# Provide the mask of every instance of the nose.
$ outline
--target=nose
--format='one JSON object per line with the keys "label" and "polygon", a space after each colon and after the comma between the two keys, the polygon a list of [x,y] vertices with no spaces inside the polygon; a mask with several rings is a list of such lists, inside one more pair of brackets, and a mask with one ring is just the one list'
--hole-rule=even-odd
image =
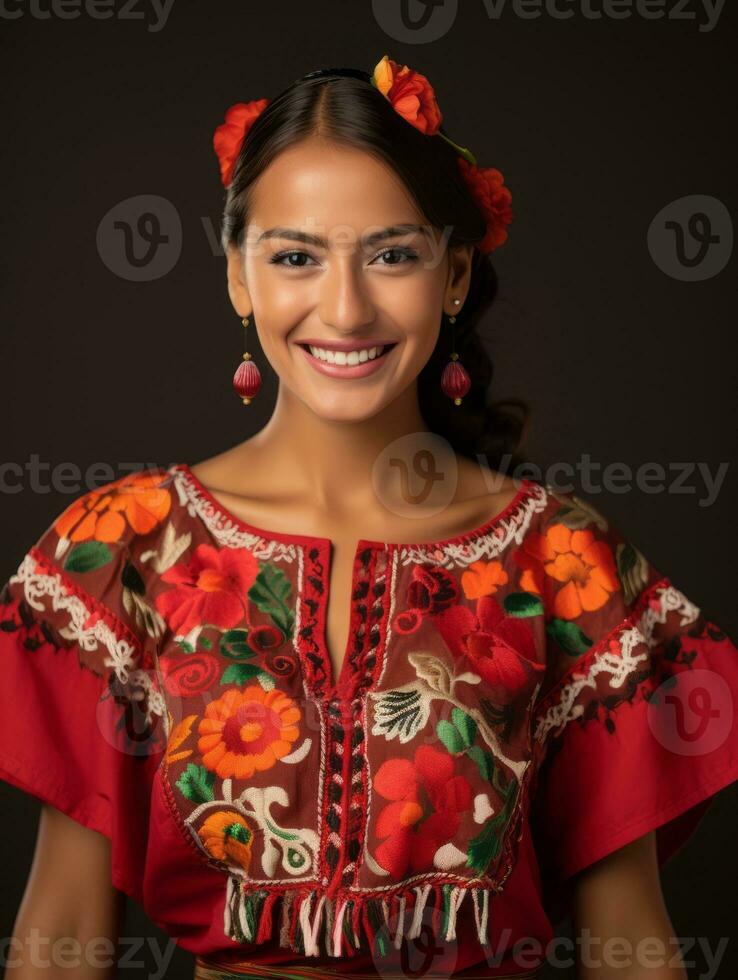
{"label": "nose", "polygon": [[375,308],[367,285],[352,255],[344,255],[331,262],[327,272],[321,281],[321,290],[319,308],[319,314],[323,323],[337,331],[349,333],[357,332],[374,322],[376,315]]}

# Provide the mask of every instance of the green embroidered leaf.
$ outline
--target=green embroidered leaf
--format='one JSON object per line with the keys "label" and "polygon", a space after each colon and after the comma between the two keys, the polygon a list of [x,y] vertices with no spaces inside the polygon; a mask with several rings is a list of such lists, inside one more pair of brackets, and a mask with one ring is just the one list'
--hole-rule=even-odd
{"label": "green embroidered leaf", "polygon": [[636,550],[630,542],[626,541],[622,543],[622,548],[618,549],[617,562],[618,573],[621,580],[624,580],[630,570],[635,566],[637,558]]}
{"label": "green embroidered leaf", "polygon": [[183,651],[188,654],[193,653],[195,650],[194,646],[188,641],[182,640],[178,643]]}
{"label": "green embroidered leaf", "polygon": [[287,637],[291,636],[294,628],[294,613],[287,603],[291,590],[291,583],[282,570],[271,564],[262,564],[258,575],[248,594],[249,599],[254,602],[259,610],[269,615],[277,626],[282,630]]}
{"label": "green embroidered leaf", "polygon": [[212,649],[213,644],[211,639],[205,636],[201,635],[199,639],[199,646],[207,650]]}
{"label": "green embroidered leaf", "polygon": [[471,717],[458,707],[454,707],[452,711],[452,721],[454,726],[457,730],[465,747],[469,747],[473,744],[477,730],[477,724]]}
{"label": "green embroidered leaf", "polygon": [[497,821],[491,819],[486,822],[480,834],[470,841],[467,854],[467,866],[479,872],[484,872],[489,865],[499,854],[501,841],[498,831]]}
{"label": "green embroidered leaf", "polygon": [[436,730],[437,736],[451,754],[456,754],[461,752],[465,747],[461,734],[453,724],[444,720],[442,720],[437,723]]}
{"label": "green embroidered leaf", "polygon": [[592,645],[592,641],[575,623],[553,617],[546,626],[546,630],[566,653],[573,656],[578,656],[585,652]]}
{"label": "green embroidered leaf", "polygon": [[112,552],[106,543],[96,542],[86,542],[75,547],[68,555],[63,566],[65,570],[80,573],[88,572],[102,567],[112,561]]}
{"label": "green embroidered leaf", "polygon": [[145,595],[145,584],[140,574],[135,566],[130,562],[126,560],[121,575],[121,580],[124,587],[140,595]]}
{"label": "green embroidered leaf", "polygon": [[175,784],[185,797],[193,802],[198,803],[213,801],[214,797],[213,789],[215,774],[204,767],[190,763]]}
{"label": "green embroidered leaf", "polygon": [[528,617],[543,614],[544,610],[540,597],[532,593],[523,591],[509,594],[503,601],[503,605],[507,613],[513,616],[520,617]]}
{"label": "green embroidered leaf", "polygon": [[243,629],[230,629],[222,635],[220,642],[220,652],[226,657],[232,660],[241,660],[253,657],[255,653],[247,643],[248,632]]}
{"label": "green embroidered leaf", "polygon": [[479,770],[481,777],[486,781],[491,781],[494,769],[494,760],[492,754],[483,750],[481,747],[475,745],[468,749],[467,754],[475,763]]}
{"label": "green embroidered leaf", "polygon": [[254,678],[259,676],[262,672],[261,668],[256,664],[240,663],[233,663],[228,666],[221,676],[221,685],[228,684],[234,684],[241,685]]}

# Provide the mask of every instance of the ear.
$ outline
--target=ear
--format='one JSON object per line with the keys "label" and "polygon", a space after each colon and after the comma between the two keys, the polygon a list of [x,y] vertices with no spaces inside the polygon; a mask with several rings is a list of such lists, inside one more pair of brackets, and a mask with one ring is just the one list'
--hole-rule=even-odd
{"label": "ear", "polygon": [[243,254],[237,246],[231,243],[227,247],[227,272],[228,290],[231,302],[237,315],[242,318],[251,314],[253,308],[245,278],[245,266]]}
{"label": "ear", "polygon": [[[449,249],[449,263],[448,278],[444,298],[444,311],[450,316],[458,314],[462,308],[468,293],[471,277],[474,245],[463,244]],[[460,300],[460,304],[454,304],[454,299]]]}

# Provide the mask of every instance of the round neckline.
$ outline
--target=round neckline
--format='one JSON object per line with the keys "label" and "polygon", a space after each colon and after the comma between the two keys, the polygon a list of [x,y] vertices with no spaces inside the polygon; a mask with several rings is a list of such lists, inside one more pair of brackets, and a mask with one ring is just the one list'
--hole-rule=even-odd
{"label": "round neckline", "polygon": [[[520,480],[520,484],[514,496],[502,510],[477,527],[445,538],[432,541],[394,542],[363,538],[357,540],[356,551],[368,547],[375,549],[392,548],[396,549],[419,548],[430,551],[453,545],[461,545],[485,536],[491,532],[520,506],[537,484],[529,478],[525,477]],[[262,528],[244,520],[232,512],[216,498],[194,473],[188,463],[178,463],[169,467],[169,471],[178,471],[186,477],[199,495],[206,499],[211,506],[217,513],[243,531],[268,541],[275,540],[284,543],[296,543],[304,545],[316,543],[326,546],[333,544],[330,538],[302,533],[286,533]]]}

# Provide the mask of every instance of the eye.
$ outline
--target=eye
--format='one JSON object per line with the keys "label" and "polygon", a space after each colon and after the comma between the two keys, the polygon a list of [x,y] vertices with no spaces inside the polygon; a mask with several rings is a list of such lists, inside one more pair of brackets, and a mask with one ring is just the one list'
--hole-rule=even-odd
{"label": "eye", "polygon": [[[409,261],[411,262],[417,260],[418,254],[414,249],[407,247],[394,246],[386,249],[379,253],[376,259],[382,259],[388,256],[394,256],[396,260],[385,262],[378,263],[390,266],[404,264]],[[397,259],[399,256],[399,262]]]}
{"label": "eye", "polygon": [[295,268],[300,268],[304,267],[304,263],[298,262],[284,262],[283,259],[290,258],[299,258],[310,259],[311,257],[306,252],[299,250],[288,250],[276,253],[270,257],[269,262],[274,264],[284,265]]}

